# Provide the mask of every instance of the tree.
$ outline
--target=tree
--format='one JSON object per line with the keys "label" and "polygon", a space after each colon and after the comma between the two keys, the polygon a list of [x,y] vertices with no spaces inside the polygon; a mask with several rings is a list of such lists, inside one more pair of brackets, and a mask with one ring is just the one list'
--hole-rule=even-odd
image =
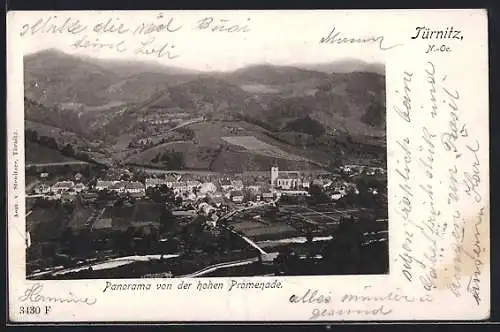
{"label": "tree", "polygon": [[328,197],[327,196],[324,192],[321,186],[320,186],[316,184],[311,184],[309,188],[309,192],[311,196],[310,195],[309,201],[311,201],[311,203],[319,203],[323,202],[328,201]]}
{"label": "tree", "polygon": [[63,155],[71,157],[75,155],[75,152],[73,148],[70,144],[66,144],[62,150],[61,151],[61,152]]}
{"label": "tree", "polygon": [[160,215],[160,230],[163,232],[168,231],[173,229],[174,223],[173,215],[170,208],[168,207],[162,207],[162,209]]}
{"label": "tree", "polygon": [[369,105],[365,112],[360,119],[365,123],[373,127],[383,127],[385,123],[385,107],[379,103],[375,102],[374,102]]}
{"label": "tree", "polygon": [[146,180],[147,176],[146,172],[139,170],[138,170],[134,172],[134,177],[136,181],[143,182]]}
{"label": "tree", "polygon": [[311,135],[316,138],[324,134],[325,129],[321,123],[309,117],[309,114],[304,117],[287,123],[284,130],[290,130],[298,132],[302,132]]}

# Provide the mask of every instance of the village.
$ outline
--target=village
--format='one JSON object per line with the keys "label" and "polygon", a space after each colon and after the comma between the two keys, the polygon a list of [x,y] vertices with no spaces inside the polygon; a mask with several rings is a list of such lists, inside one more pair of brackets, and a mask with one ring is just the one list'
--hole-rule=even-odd
{"label": "village", "polygon": [[[343,222],[364,219],[370,222],[369,229],[375,227],[376,231],[364,231],[367,243],[387,241],[387,211],[379,208],[386,199],[385,176],[383,169],[352,165],[342,167],[335,173],[323,171],[317,172],[283,171],[274,166],[267,172],[256,172],[245,174],[198,174],[194,172],[176,172],[148,173],[141,170],[127,168],[92,172],[50,173],[45,171],[30,177],[31,183],[27,185],[27,272],[34,277],[72,275],[76,266],[93,266],[89,261],[105,261],[123,256],[135,258],[112,263],[111,267],[137,263],[137,257],[169,257],[170,263],[182,258],[182,264],[176,263],[177,268],[170,266],[167,273],[158,267],[160,275],[204,275],[232,268],[242,260],[251,265],[263,261],[274,262],[282,250],[302,253],[298,256],[322,258],[321,254],[309,255],[304,250],[304,243],[315,243],[306,250],[321,250],[317,245],[332,240],[332,234]],[[100,275],[95,271],[108,271],[107,265],[95,265],[90,277]]]}
{"label": "village", "polygon": [[[372,176],[384,176],[384,168],[348,166],[341,167],[339,174],[334,174],[327,172],[308,173],[296,171],[281,171],[276,167],[272,167],[268,176],[261,174],[210,175],[182,174],[174,172],[169,172],[162,176],[154,174],[146,178],[144,174],[139,175],[128,169],[120,169],[114,179],[111,173],[102,178],[92,179],[85,178],[81,173],[77,172],[71,177],[52,176],[47,172],[40,173],[35,186],[31,185],[26,197],[60,201],[71,203],[78,199],[87,202],[96,202],[106,194],[114,198],[114,202],[121,198],[127,198],[143,200],[151,199],[152,189],[165,188],[171,189],[175,195],[175,199],[180,202],[188,202],[195,205],[198,211],[207,214],[218,211],[220,207],[228,205],[233,207],[244,204],[251,205],[278,200],[282,197],[311,197],[311,186],[319,188],[322,194],[333,202],[338,201],[347,195],[360,195],[358,185],[351,179],[359,175]],[[367,187],[368,192],[374,196],[378,195],[379,188],[373,187]]]}

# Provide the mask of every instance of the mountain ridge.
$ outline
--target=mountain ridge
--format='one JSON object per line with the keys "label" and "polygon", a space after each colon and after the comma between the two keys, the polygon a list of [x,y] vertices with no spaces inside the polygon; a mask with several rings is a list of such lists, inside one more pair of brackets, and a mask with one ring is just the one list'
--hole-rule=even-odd
{"label": "mountain ridge", "polygon": [[[122,103],[137,102],[147,99],[159,90],[208,76],[219,77],[235,85],[249,87],[249,91],[274,90],[287,89],[289,94],[295,94],[305,86],[313,86],[326,79],[329,74],[325,64],[320,65],[282,66],[267,64],[255,64],[246,66],[227,72],[209,72],[195,71],[179,67],[167,66],[151,61],[100,59],[87,56],[68,54],[56,49],[49,49],[24,56],[24,70],[25,95],[31,99],[49,105],[72,104],[84,106],[99,106],[111,103]],[[352,59],[351,64],[343,67],[341,72],[346,72],[347,66],[353,69],[368,69],[362,66],[354,67],[352,63],[361,63]],[[329,67],[342,68],[341,64],[337,62]],[[312,68],[318,66],[319,70]]]}

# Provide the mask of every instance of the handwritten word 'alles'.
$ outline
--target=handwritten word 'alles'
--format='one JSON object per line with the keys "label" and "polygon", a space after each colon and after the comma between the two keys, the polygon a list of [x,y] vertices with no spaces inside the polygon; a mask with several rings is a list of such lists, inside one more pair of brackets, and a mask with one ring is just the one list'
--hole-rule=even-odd
{"label": "handwritten word 'alles'", "polygon": [[42,293],[44,285],[37,283],[31,285],[25,290],[23,295],[18,298],[20,302],[30,302],[34,303],[37,302],[41,302],[62,303],[60,304],[69,303],[78,303],[90,305],[94,305],[97,301],[97,298],[87,297],[83,297],[76,295],[71,292],[68,292],[68,295],[63,297],[58,297],[45,294]]}
{"label": "handwritten word 'alles'", "polygon": [[332,296],[331,292],[327,293],[328,294],[323,294],[317,290],[313,290],[309,289],[302,295],[293,295],[289,298],[289,302],[295,304],[327,304],[331,302],[332,300]]}
{"label": "handwritten word 'alles'", "polygon": [[320,44],[364,44],[377,43],[380,50],[389,50],[401,45],[403,44],[397,44],[388,46],[384,44],[384,36],[379,36],[357,37],[348,37],[342,36],[341,31],[336,31],[336,27],[333,27],[327,36],[320,38]]}

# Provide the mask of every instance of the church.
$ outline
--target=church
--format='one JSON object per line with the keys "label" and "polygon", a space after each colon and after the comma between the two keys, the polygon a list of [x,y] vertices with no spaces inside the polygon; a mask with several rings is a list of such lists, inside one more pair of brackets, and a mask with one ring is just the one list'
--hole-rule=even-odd
{"label": "church", "polygon": [[286,190],[296,190],[302,188],[303,184],[300,175],[297,171],[279,171],[279,167],[275,166],[271,168],[271,184],[274,188],[278,188]]}

